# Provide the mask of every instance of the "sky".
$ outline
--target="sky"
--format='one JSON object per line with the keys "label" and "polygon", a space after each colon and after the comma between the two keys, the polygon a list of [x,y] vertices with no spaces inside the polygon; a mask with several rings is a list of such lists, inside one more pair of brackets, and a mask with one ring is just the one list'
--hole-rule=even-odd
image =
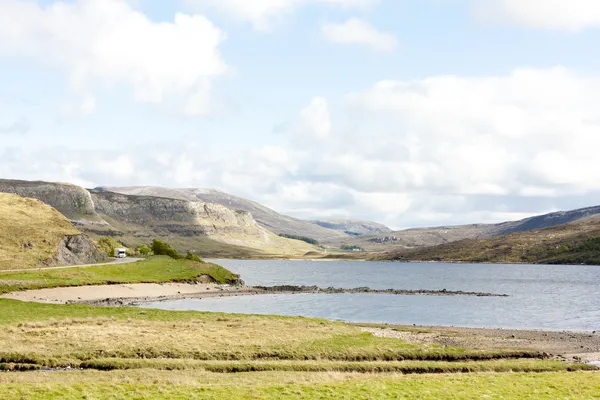
{"label": "sky", "polygon": [[393,228],[500,222],[537,214],[600,204],[600,58],[596,52],[600,37],[600,1],[594,0],[49,0],[0,0],[0,178],[70,182],[84,187],[145,185],[214,188],[257,201],[278,211],[300,218],[355,218],[381,222]]}

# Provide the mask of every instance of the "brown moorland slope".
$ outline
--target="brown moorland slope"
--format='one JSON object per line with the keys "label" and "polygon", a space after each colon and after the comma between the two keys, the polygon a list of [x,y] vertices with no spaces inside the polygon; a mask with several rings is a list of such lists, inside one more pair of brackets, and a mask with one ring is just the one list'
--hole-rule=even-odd
{"label": "brown moorland slope", "polygon": [[440,245],[415,249],[409,249],[384,253],[371,257],[380,260],[415,261],[474,262],[507,263],[537,263],[560,264],[587,264],[600,265],[600,217],[591,217],[567,224],[560,225],[548,228],[519,232],[482,239],[468,239]]}

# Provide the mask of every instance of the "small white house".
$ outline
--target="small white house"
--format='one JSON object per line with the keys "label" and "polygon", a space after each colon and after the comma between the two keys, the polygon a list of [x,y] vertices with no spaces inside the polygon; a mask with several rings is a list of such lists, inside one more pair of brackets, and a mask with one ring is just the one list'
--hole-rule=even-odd
{"label": "small white house", "polygon": [[115,252],[114,256],[117,258],[126,258],[127,255],[126,250],[125,248],[115,248]]}

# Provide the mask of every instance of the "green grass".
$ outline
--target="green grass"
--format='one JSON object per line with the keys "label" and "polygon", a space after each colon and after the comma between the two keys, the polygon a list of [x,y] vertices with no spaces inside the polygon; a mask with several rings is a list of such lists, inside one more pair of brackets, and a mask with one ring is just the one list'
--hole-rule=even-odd
{"label": "green grass", "polygon": [[199,371],[186,372],[176,371],[171,372],[165,371],[159,372],[145,370],[102,373],[87,371],[79,372],[0,374],[0,398],[48,400],[61,399],[175,399],[250,400],[301,399],[313,400],[324,399],[375,399],[379,400],[418,399],[450,400],[465,399],[499,399],[574,400],[598,399],[600,391],[600,375],[586,372],[566,373],[555,372],[534,374],[518,373],[501,374],[413,375],[408,376],[385,374],[376,376],[341,373],[304,373],[264,372],[230,375],[215,374]]}
{"label": "green grass", "polygon": [[193,262],[189,260],[176,260],[163,256],[158,257],[152,257],[146,260],[129,264],[103,265],[90,267],[6,273],[0,272],[0,294],[15,291],[46,288],[95,285],[106,284],[143,283],[188,282],[195,281],[199,276],[206,275],[211,277],[216,283],[222,284],[234,282],[238,277],[226,269],[215,264],[202,264]]}

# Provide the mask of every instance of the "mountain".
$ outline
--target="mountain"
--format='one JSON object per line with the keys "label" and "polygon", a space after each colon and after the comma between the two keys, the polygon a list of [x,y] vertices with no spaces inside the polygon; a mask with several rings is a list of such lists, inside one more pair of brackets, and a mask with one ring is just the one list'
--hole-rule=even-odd
{"label": "mountain", "polygon": [[93,242],[86,236],[73,227],[66,217],[53,208],[36,199],[26,198],[12,194],[0,193],[0,269],[11,269],[30,268],[38,266],[70,265],[94,263],[105,260],[106,256],[100,253]]}
{"label": "mountain", "polygon": [[149,242],[156,237],[165,239],[182,251],[191,250],[203,257],[229,256],[234,257],[263,256],[301,256],[309,252],[319,252],[318,248],[301,241],[282,238],[258,224],[248,211],[236,210],[218,204],[161,197],[127,195],[100,190],[89,190],[70,184],[8,180],[0,180],[0,192],[14,193],[26,197],[35,198],[54,207],[70,220],[79,229],[95,237],[104,236],[115,236],[130,247]]}
{"label": "mountain", "polygon": [[[374,255],[372,259],[383,260],[410,261],[478,262],[509,263],[574,264],[587,264],[600,265],[600,216],[595,215],[568,223],[540,229],[525,230],[482,239],[467,239],[430,247],[399,250]],[[558,221],[559,219],[542,219],[537,221]]]}
{"label": "mountain", "polygon": [[189,201],[198,201],[209,203],[219,204],[229,208],[249,212],[257,222],[261,226],[276,234],[283,234],[307,237],[321,242],[349,237],[345,232],[334,229],[329,229],[310,222],[283,215],[275,211],[250,200],[231,195],[217,190],[209,189],[179,189],[145,186],[143,187],[103,187],[97,189],[129,195],[160,197]]}
{"label": "mountain", "polygon": [[478,224],[434,227],[428,228],[419,228],[347,238],[342,241],[343,245],[350,246],[356,246],[371,252],[382,252],[405,249],[435,246],[467,239],[483,239],[515,233],[562,225],[600,215],[600,206],[596,206],[569,211],[561,211],[527,218],[522,220],[506,222],[495,224]]}
{"label": "mountain", "polygon": [[379,233],[388,233],[392,231],[391,229],[384,225],[373,222],[364,221],[348,219],[332,219],[330,220],[314,220],[309,222],[325,228],[340,231],[351,236],[356,236]]}

